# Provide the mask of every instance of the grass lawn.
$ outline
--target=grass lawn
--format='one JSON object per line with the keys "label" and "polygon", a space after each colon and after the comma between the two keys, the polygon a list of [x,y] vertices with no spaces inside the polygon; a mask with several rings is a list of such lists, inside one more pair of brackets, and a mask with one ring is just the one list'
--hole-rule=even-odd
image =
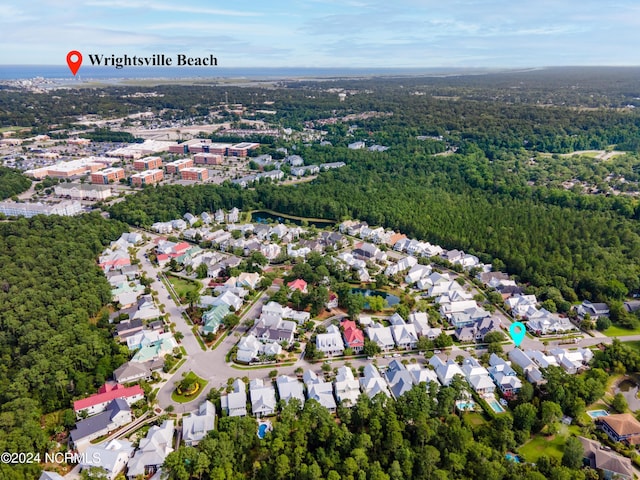
{"label": "grass lawn", "polygon": [[197,390],[190,395],[179,394],[177,388],[173,391],[171,396],[172,400],[178,403],[186,403],[192,401],[198,397],[202,392],[208,383],[208,382],[203,379],[199,377],[193,372],[188,372],[184,377],[191,377],[195,381],[198,386]]}
{"label": "grass lawn", "polygon": [[181,303],[185,303],[186,294],[190,291],[194,291],[199,292],[202,287],[201,283],[196,281],[188,280],[170,275],[167,275],[167,278],[172,285],[180,299]]}
{"label": "grass lawn", "polygon": [[474,428],[478,427],[486,423],[486,419],[482,413],[472,412],[464,413],[463,417],[464,421],[470,425]]}
{"label": "grass lawn", "polygon": [[541,455],[546,455],[552,458],[561,459],[564,451],[564,446],[567,438],[572,434],[576,435],[580,434],[580,430],[578,426],[570,426],[562,425],[558,434],[552,437],[548,437],[541,435],[536,435],[530,440],[518,449],[518,453],[522,456],[525,461],[535,463]]}
{"label": "grass lawn", "polygon": [[606,336],[611,337],[618,337],[634,335],[640,335],[640,328],[634,329],[632,330],[623,328],[613,325],[603,332]]}

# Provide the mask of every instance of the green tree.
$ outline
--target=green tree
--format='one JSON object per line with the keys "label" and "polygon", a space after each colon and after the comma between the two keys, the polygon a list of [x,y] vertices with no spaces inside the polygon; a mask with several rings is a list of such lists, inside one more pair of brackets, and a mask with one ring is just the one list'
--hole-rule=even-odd
{"label": "green tree", "polygon": [[369,310],[376,312],[382,311],[385,308],[386,300],[384,297],[380,296],[371,296],[369,297],[368,298]]}
{"label": "green tree", "polygon": [[628,407],[628,403],[623,394],[619,392],[615,394],[611,402],[612,408],[619,413],[623,413],[627,411]]}
{"label": "green tree", "polygon": [[582,460],[584,455],[584,451],[581,442],[577,438],[572,436],[567,439],[565,443],[563,455],[562,460],[562,465],[572,469],[579,469],[582,465]]}

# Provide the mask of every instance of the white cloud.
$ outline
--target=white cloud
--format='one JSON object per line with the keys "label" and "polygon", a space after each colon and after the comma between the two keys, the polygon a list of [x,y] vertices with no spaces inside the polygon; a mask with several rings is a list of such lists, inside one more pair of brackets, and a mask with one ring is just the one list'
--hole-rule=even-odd
{"label": "white cloud", "polygon": [[256,16],[260,16],[263,14],[256,12],[241,11],[233,10],[219,9],[196,6],[191,6],[180,4],[167,4],[159,2],[149,2],[121,0],[91,0],[85,3],[89,6],[110,8],[131,9],[141,9],[165,12],[216,15],[248,17]]}

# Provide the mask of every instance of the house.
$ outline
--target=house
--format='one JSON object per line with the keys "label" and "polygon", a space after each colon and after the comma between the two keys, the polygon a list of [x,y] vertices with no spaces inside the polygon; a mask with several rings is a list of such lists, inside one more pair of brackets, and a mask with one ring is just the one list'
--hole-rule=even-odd
{"label": "house", "polygon": [[346,347],[351,349],[354,353],[358,353],[362,351],[364,346],[364,333],[357,325],[354,321],[346,320],[341,323],[343,330],[343,336]]}
{"label": "house", "polygon": [[148,363],[141,363],[128,361],[122,365],[113,372],[114,379],[119,383],[129,383],[141,380],[147,380],[151,379],[151,370]]}
{"label": "house", "polygon": [[344,350],[344,344],[339,329],[334,325],[330,325],[327,329],[327,333],[321,333],[316,335],[316,348],[320,351],[329,356],[338,355],[342,355]]}
{"label": "house", "polygon": [[237,223],[239,220],[240,209],[233,207],[230,211],[227,216],[227,222],[230,223]]}
{"label": "house", "polygon": [[423,368],[418,364],[413,364],[409,363],[406,367],[413,379],[413,383],[417,385],[421,383],[425,383],[428,385],[432,382],[439,384],[437,376],[435,371],[428,369]]}
{"label": "house", "polygon": [[371,364],[366,364],[363,372],[363,376],[360,380],[360,385],[363,392],[371,398],[378,394],[382,394],[390,397],[391,395],[386,382],[382,377],[375,366]]}
{"label": "house", "polygon": [[321,379],[312,371],[308,370],[303,374],[303,379],[307,389],[307,400],[316,400],[331,413],[335,413],[337,406],[333,394],[332,384]]}
{"label": "house", "polygon": [[221,303],[202,314],[202,332],[205,336],[210,333],[215,334],[223,324],[224,319],[231,311],[229,307],[226,303]]}
{"label": "house", "polygon": [[119,399],[123,399],[129,406],[144,398],[144,393],[141,387],[137,385],[130,387],[115,383],[106,383],[100,387],[97,394],[91,396],[74,402],[74,410],[78,418],[83,411],[90,416],[100,413],[106,410],[108,405],[114,400]]}
{"label": "house", "polygon": [[338,308],[339,302],[338,296],[335,293],[331,292],[329,294],[329,298],[325,306],[327,309],[331,309]]}
{"label": "house", "polygon": [[275,379],[280,399],[284,402],[288,402],[294,399],[298,400],[301,408],[304,404],[305,400],[304,393],[303,384],[296,378],[284,375],[281,375]]}
{"label": "house", "polygon": [[255,290],[260,280],[260,275],[257,273],[250,273],[242,272],[238,277],[236,283],[238,287],[245,287],[251,290]]}
{"label": "house", "polygon": [[603,479],[608,480],[618,479],[623,480],[632,480],[635,478],[634,473],[634,469],[630,459],[623,456],[608,448],[603,446],[600,442],[582,437],[577,437],[583,446],[584,454],[584,462],[590,467],[598,471]]}
{"label": "house", "polygon": [[488,369],[489,375],[505,397],[509,397],[518,394],[522,386],[522,382],[517,376],[515,370],[511,367],[511,363],[504,360],[493,353],[490,357],[489,362],[490,366]]}
{"label": "house", "polygon": [[640,444],[640,422],[631,414],[626,413],[622,414],[617,414],[599,417],[596,422],[600,429],[606,433],[613,442],[622,442],[628,445],[635,445]]}
{"label": "house", "polygon": [[535,295],[520,295],[518,296],[512,296],[505,301],[506,306],[511,310],[512,315],[518,317],[526,319],[531,315],[535,314],[536,311],[537,299]]}
{"label": "house", "polygon": [[251,407],[253,415],[258,418],[264,416],[275,415],[277,403],[276,401],[275,390],[271,383],[266,384],[260,379],[254,379],[250,381],[250,387]]}
{"label": "house", "polygon": [[423,278],[428,277],[432,272],[432,267],[429,265],[416,264],[408,271],[404,279],[407,284],[414,284]]}
{"label": "house", "polygon": [[140,476],[144,476],[145,478],[158,472],[168,455],[173,452],[174,420],[165,420],[161,426],[152,426],[149,430],[145,438],[141,439],[138,449],[129,463],[127,474],[128,480],[133,480]]}
{"label": "house", "polygon": [[488,372],[475,358],[469,357],[464,360],[462,366],[462,370],[468,383],[479,395],[486,396],[494,396],[495,385]]}
{"label": "house", "polygon": [[247,410],[246,406],[247,402],[246,387],[243,381],[237,378],[232,385],[233,391],[225,396],[221,397],[221,408],[226,411],[227,415],[231,417],[236,416],[247,416]]}
{"label": "house", "polygon": [[366,332],[370,340],[374,342],[379,346],[382,351],[388,351],[392,349],[395,345],[392,332],[390,327],[384,327],[378,324],[374,324],[373,326],[367,327]]}
{"label": "house", "polygon": [[116,326],[116,335],[120,342],[126,341],[127,337],[133,335],[142,331],[144,325],[141,319],[131,319],[120,322]]}
{"label": "house", "polygon": [[127,465],[135,450],[131,442],[124,440],[118,440],[114,439],[105,444],[91,445],[80,458],[79,466],[81,472],[96,467],[102,469],[107,480],[114,480],[119,473],[122,472]]}
{"label": "house", "polygon": [[483,341],[487,334],[494,332],[501,332],[501,320],[497,317],[487,317],[480,320],[478,320],[473,324],[457,328],[454,334],[460,342],[479,342]]}
{"label": "house", "polygon": [[402,395],[413,388],[414,380],[412,375],[401,362],[397,360],[393,360],[389,364],[385,374],[391,393],[396,400]]}
{"label": "house", "polygon": [[287,287],[292,291],[297,290],[304,294],[308,293],[307,288],[307,282],[302,279],[297,279],[295,280],[287,283]]}
{"label": "house", "polygon": [[541,384],[546,382],[543,377],[541,372],[538,367],[528,355],[518,348],[515,348],[510,351],[508,355],[510,360],[521,367],[524,371],[526,379],[533,384]]}
{"label": "house", "polygon": [[236,360],[240,362],[249,363],[258,357],[260,349],[261,344],[254,335],[249,334],[249,335],[242,337],[237,346]]}
{"label": "house", "polygon": [[237,296],[233,293],[227,290],[215,299],[211,305],[215,307],[225,305],[228,307],[229,311],[238,312],[241,308],[243,304],[243,300]]}
{"label": "house", "polygon": [[392,335],[396,344],[397,348],[402,349],[411,350],[416,348],[417,341],[418,339],[414,324],[403,324],[401,325],[395,325],[391,326]]}
{"label": "house", "polygon": [[568,350],[560,348],[555,348],[549,352],[555,357],[557,362],[567,373],[574,374],[586,369],[588,364],[593,359],[593,353],[590,349],[580,348],[576,350]]}
{"label": "house", "polygon": [[158,340],[147,345],[138,350],[132,358],[132,361],[143,363],[157,359],[163,359],[165,355],[172,353],[177,346],[177,344],[171,332],[169,332],[160,334]]}
{"label": "house", "polygon": [[335,396],[340,403],[345,406],[353,406],[355,405],[360,394],[359,383],[354,377],[353,372],[350,367],[344,366],[338,367],[338,369],[334,385]]}
{"label": "house", "polygon": [[252,334],[261,342],[271,342],[280,343],[285,342],[287,345],[293,342],[296,326],[295,322],[276,317],[261,315],[252,328],[250,332]]}
{"label": "house", "polygon": [[429,365],[433,367],[440,383],[444,386],[449,386],[451,382],[456,375],[465,376],[463,371],[455,361],[449,359],[445,364],[438,356],[434,355],[429,361]]}
{"label": "house", "polygon": [[161,337],[160,333],[156,331],[145,329],[138,332],[126,338],[127,347],[131,351],[138,350],[148,345],[158,341]]}
{"label": "house", "polygon": [[581,319],[584,319],[586,315],[590,316],[591,320],[597,320],[601,316],[608,317],[610,313],[609,308],[606,303],[593,303],[586,300],[576,308],[576,312]]}
{"label": "house", "polygon": [[85,451],[91,445],[91,441],[109,433],[131,422],[132,418],[130,407],[124,399],[115,399],[110,402],[105,410],[98,414],[77,422],[75,429],[70,432],[70,438],[74,448],[81,453]]}
{"label": "house", "polygon": [[202,440],[205,438],[208,432],[214,429],[216,414],[214,405],[209,401],[207,400],[201,404],[196,412],[189,416],[183,417],[182,428],[182,437],[187,447],[195,446]]}
{"label": "house", "polygon": [[537,335],[543,335],[561,333],[565,333],[572,330],[576,330],[576,328],[568,318],[558,316],[557,314],[553,314],[543,308],[541,308],[531,315],[529,315],[529,319],[526,325],[528,330]]}

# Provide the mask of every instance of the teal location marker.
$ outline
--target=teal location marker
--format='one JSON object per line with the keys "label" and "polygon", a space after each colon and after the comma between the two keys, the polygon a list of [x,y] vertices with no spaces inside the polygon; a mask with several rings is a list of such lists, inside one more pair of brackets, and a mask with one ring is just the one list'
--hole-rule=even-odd
{"label": "teal location marker", "polygon": [[515,322],[511,324],[509,331],[512,339],[516,347],[519,347],[526,334],[526,329],[525,325],[521,322]]}

